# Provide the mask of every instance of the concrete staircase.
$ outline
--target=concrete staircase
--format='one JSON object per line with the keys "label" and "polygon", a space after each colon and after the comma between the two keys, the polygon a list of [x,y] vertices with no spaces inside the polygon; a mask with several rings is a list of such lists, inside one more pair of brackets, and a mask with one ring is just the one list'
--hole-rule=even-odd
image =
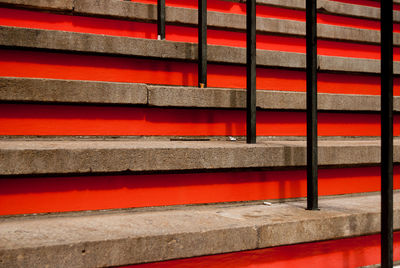
{"label": "concrete staircase", "polygon": [[[157,40],[155,1],[79,0],[0,0],[0,267],[102,267],[136,265],[146,267],[247,267],[253,265],[273,267],[356,267],[379,263],[380,181],[380,149],[379,16],[375,1],[319,1],[319,96],[319,175],[320,211],[306,211],[305,80],[305,22],[304,1],[258,1],[257,36],[257,144],[245,144],[245,25],[244,4],[237,1],[209,0],[208,88],[197,89],[197,66],[196,1],[166,1],[167,40]],[[399,63],[395,61],[394,110],[395,158],[394,179],[395,190],[400,188],[400,104]],[[400,13],[395,11],[395,60],[400,60]],[[399,193],[395,192],[395,229],[399,231]],[[395,260],[400,260],[400,252],[395,251]],[[395,232],[395,248],[400,243]],[[399,1],[394,10],[400,10]]]}

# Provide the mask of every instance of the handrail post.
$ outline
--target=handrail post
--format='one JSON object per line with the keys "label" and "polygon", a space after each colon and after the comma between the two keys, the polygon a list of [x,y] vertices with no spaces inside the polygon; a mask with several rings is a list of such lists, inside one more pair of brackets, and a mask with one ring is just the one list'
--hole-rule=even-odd
{"label": "handrail post", "polygon": [[385,0],[381,2],[381,267],[393,267],[393,0]]}
{"label": "handrail post", "polygon": [[198,0],[198,85],[200,88],[207,87],[207,0]]}
{"label": "handrail post", "polygon": [[316,5],[316,0],[306,0],[306,86],[307,90],[306,94],[307,118],[307,210],[318,210],[318,145],[317,122],[317,38]]}
{"label": "handrail post", "polygon": [[165,38],[165,0],[157,0],[157,24],[158,40],[164,40]]}
{"label": "handrail post", "polygon": [[246,54],[247,57],[246,62],[247,81],[246,116],[246,135],[247,143],[251,144],[256,142],[256,0],[246,0],[246,35],[247,39]]}

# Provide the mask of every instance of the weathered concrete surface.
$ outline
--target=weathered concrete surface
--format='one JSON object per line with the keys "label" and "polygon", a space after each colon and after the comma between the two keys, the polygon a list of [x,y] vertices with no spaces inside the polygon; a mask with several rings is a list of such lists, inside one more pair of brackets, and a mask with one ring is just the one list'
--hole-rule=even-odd
{"label": "weathered concrete surface", "polygon": [[[80,103],[117,104],[147,104],[151,106],[170,107],[223,108],[245,108],[246,102],[246,93],[244,89],[213,88],[200,89],[196,87],[187,87],[152,85],[129,83],[83,81],[50,79],[22,78],[0,77],[0,101],[33,102],[64,103]],[[318,109],[333,111],[380,111],[380,96],[368,95],[333,94],[319,93],[318,98]],[[257,107],[262,109],[295,110],[306,110],[306,97],[304,92],[260,90],[257,93]],[[400,97],[394,96],[394,111],[400,111]]]}
{"label": "weathered concrete surface", "polygon": [[[206,141],[199,142],[179,141],[131,141],[127,140],[91,141],[84,140],[70,141],[38,141],[0,140],[0,175],[45,174],[88,173],[96,172],[153,171],[208,169],[245,168],[259,168],[305,166],[306,160],[306,143],[302,141],[264,141],[251,145],[240,142]],[[345,165],[376,164],[380,163],[380,142],[376,140],[336,140],[334,141],[319,141],[319,165]],[[394,162],[400,162],[400,139],[395,139],[394,154]]]}
{"label": "weathered concrete surface", "polygon": [[[146,21],[152,21],[156,20],[156,7],[152,5],[122,1],[100,0],[94,2],[90,0],[77,0],[75,4],[75,13],[87,15],[96,15]],[[379,31],[336,26],[333,25],[319,24],[317,33],[319,37],[338,40],[365,42],[379,44]],[[305,36],[305,22],[257,17],[257,32],[277,34],[285,34],[301,36]],[[245,15],[231,14],[209,11],[207,15],[207,22],[209,27],[244,31],[246,27]],[[194,9],[171,7],[166,7],[166,20],[168,23],[189,25],[197,25],[197,11]],[[376,20],[376,14],[379,14],[379,9],[328,1],[321,3],[320,9],[350,13],[356,10],[355,14],[373,14]],[[394,32],[394,45],[400,45],[400,34]],[[400,18],[400,13],[396,11],[395,18]]]}
{"label": "weathered concrete surface", "polygon": [[[8,218],[0,219],[0,267],[94,267],[115,266],[132,264],[245,250],[250,250],[267,247],[372,234],[380,231],[380,196],[376,194],[363,196],[320,199],[320,211],[307,211],[305,201],[275,203],[271,206],[254,205],[231,206],[227,205],[211,206],[197,206],[174,210],[141,212],[128,211],[91,214]],[[394,218],[400,217],[400,193],[394,193]],[[400,229],[400,221],[394,221],[394,230]]]}
{"label": "weathered concrete surface", "polygon": [[[43,30],[0,26],[0,46],[44,49],[79,52],[111,54],[133,56],[141,56],[155,58],[179,60],[197,60],[197,44],[189,43],[166,41],[162,41],[147,39],[133,38],[58,31]],[[329,70],[351,72],[358,72],[377,73],[380,71],[379,66],[379,60],[323,56],[319,56],[319,68],[322,70]],[[272,67],[298,68],[305,69],[305,54],[299,53],[262,50],[257,50],[257,62],[258,66]],[[246,52],[244,48],[210,45],[208,47],[208,62],[220,63],[245,64],[246,58]],[[394,74],[400,74],[400,62],[394,62]]]}
{"label": "weathered concrete surface", "polygon": [[[350,58],[344,57],[320,56],[318,56],[318,69],[323,70],[336,71],[351,70],[354,72],[380,73],[380,61],[371,59],[357,59],[357,61],[352,61],[348,59]],[[400,64],[394,64],[394,73],[400,73]]]}
{"label": "weathered concrete surface", "polygon": [[[318,0],[317,3],[317,11],[323,13],[335,14],[340,15],[345,15],[355,17],[377,19],[381,18],[380,17],[379,8],[370,7],[359,5],[343,3],[326,0]],[[286,8],[295,9],[305,10],[305,0],[256,0],[256,4],[261,5],[274,6]],[[399,12],[395,11],[394,12],[395,21],[398,21],[400,19]],[[229,2],[246,2],[246,0],[222,0]],[[394,3],[400,3],[400,0],[394,0]],[[371,0],[374,1],[380,1],[378,0]]]}
{"label": "weathered concrete surface", "polygon": [[[245,108],[246,104],[246,91],[242,89],[208,88],[201,89],[194,87],[152,86],[148,85],[148,103],[153,106],[192,107],[241,108]],[[318,109],[322,110],[341,111],[380,111],[380,96],[368,95],[332,94],[320,93],[318,96]],[[282,91],[257,90],[257,107],[264,109],[283,109],[306,110],[306,95],[304,92]],[[400,97],[394,97],[394,111],[400,111]]]}
{"label": "weathered concrete surface", "polygon": [[147,88],[145,84],[120,83],[65,80],[45,79],[23,78],[18,78],[0,77],[0,100],[11,101],[29,101],[52,102],[88,103],[115,104],[113,103],[124,104],[147,104]]}
{"label": "weathered concrete surface", "polygon": [[69,11],[72,11],[73,9],[74,4],[74,0],[56,0],[58,1],[50,0],[0,0],[0,4],[10,5],[14,6],[32,8],[37,8],[47,10]]}
{"label": "weathered concrete surface", "polygon": [[[72,103],[125,104],[140,104],[152,106],[167,107],[225,108],[245,108],[246,103],[246,93],[244,89],[211,88],[200,89],[196,87],[160,86],[130,83],[102,82],[68,80],[48,79],[24,78],[0,77],[0,101],[29,102]],[[367,95],[331,94],[319,93],[318,98],[318,109],[333,111],[380,111],[380,96]],[[257,107],[262,109],[293,110],[306,110],[306,97],[304,92],[260,90],[257,93]],[[400,97],[396,96],[394,100],[394,111],[400,111]]]}
{"label": "weathered concrete surface", "polygon": [[[46,0],[0,0],[0,4],[21,7],[36,8],[46,10],[53,10],[66,11],[78,13],[86,12],[88,10],[98,10],[96,14],[101,15],[127,17],[134,18],[140,20],[156,20],[156,10],[155,5],[144,5],[140,3],[132,3],[116,0],[103,0],[99,1],[87,0],[60,0],[56,1]],[[343,15],[360,18],[373,19],[379,19],[380,15],[379,8],[335,2],[327,0],[321,0],[317,2],[317,8],[318,12],[336,15]],[[305,0],[257,0],[257,5],[265,5],[291,9],[305,10]],[[177,14],[181,12],[182,8],[167,7],[167,14]],[[400,12],[394,10],[394,21],[400,21]],[[174,21],[174,16],[167,16],[167,21]],[[235,3],[240,1],[231,0]]]}

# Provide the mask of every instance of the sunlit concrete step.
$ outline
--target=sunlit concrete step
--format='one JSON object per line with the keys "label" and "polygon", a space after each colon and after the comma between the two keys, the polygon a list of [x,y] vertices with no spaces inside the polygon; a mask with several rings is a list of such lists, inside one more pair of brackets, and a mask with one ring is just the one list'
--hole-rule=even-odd
{"label": "sunlit concrete step", "polygon": [[[32,8],[46,10],[53,10],[80,15],[84,15],[133,20],[150,22],[154,23],[157,18],[157,13],[155,5],[128,1],[110,0],[92,1],[94,0],[66,0],[54,2],[44,0],[40,1],[26,0],[1,0],[0,4],[13,7],[22,8]],[[318,12],[331,15],[347,16],[355,18],[374,20],[378,20],[380,16],[380,12],[379,8],[360,5],[350,4],[326,0],[318,1]],[[379,42],[379,32],[365,29],[359,29],[323,24],[318,25],[318,37],[330,39],[375,43]],[[265,33],[305,36],[305,23],[300,21],[288,20],[282,20],[271,18],[259,17],[257,20],[257,31]],[[220,12],[208,11],[208,23],[209,27],[245,31],[245,15],[231,14]],[[190,8],[185,8],[166,6],[166,22],[171,24],[196,26],[197,22],[197,10]],[[271,1],[259,0],[256,4],[288,9],[305,10],[305,1]],[[394,21],[400,21],[400,13],[394,10]],[[395,33],[395,42],[397,45],[397,33]]]}
{"label": "sunlit concrete step", "polygon": [[[162,86],[133,83],[101,82],[90,81],[24,78],[0,77],[0,100],[8,102],[70,103],[83,104],[108,104],[131,105],[142,105],[162,107],[185,107],[208,108],[245,108],[246,98],[246,91],[242,89],[216,88],[207,88],[201,89],[194,87]],[[318,110],[339,111],[364,111],[371,112],[380,110],[380,96],[367,95],[337,94],[319,93],[318,98]],[[291,110],[306,110],[306,96],[305,92],[283,91],[259,90],[257,94],[257,106],[262,109]],[[400,111],[400,97],[394,96],[394,111]]]}
{"label": "sunlit concrete step", "polygon": [[[117,3],[121,1],[114,0],[106,1],[80,0],[60,0],[56,2],[45,0],[1,0],[0,3],[2,4],[19,7],[36,8],[47,10],[56,10],[73,12],[75,8],[84,6],[90,3],[94,6],[105,7],[107,3],[112,3],[108,6],[108,10],[113,10],[113,9],[121,11],[121,6],[126,7],[123,9],[130,8],[132,18],[136,14],[135,10],[139,9],[143,6],[148,6],[148,16],[153,20],[157,17],[153,15],[156,13],[152,8],[152,5],[143,4],[139,2],[125,3]],[[354,17],[372,19],[379,19],[380,15],[378,8],[363,5],[349,4],[335,1],[321,0],[317,4],[317,11],[321,13],[343,15]],[[305,10],[305,0],[296,1],[284,0],[257,0],[256,3],[260,6],[271,6],[289,9]],[[399,12],[394,11],[394,17],[395,21],[399,21]],[[246,2],[241,0],[223,0],[227,2]],[[170,9],[172,11],[178,8],[167,6],[167,14]],[[394,0],[394,3],[400,3],[398,0]],[[112,14],[114,12],[108,11]]]}
{"label": "sunlit concrete step", "polygon": [[[58,141],[46,140],[0,140],[0,175],[9,175],[87,173],[128,172],[159,171],[231,169],[246,168],[267,168],[305,166],[306,160],[306,141],[266,141],[255,144],[247,144],[243,142],[215,141],[142,141],[116,140],[77,140],[73,141],[63,140]],[[380,140],[324,140],[319,142],[319,165],[367,165],[380,163]],[[400,162],[400,139],[395,139],[394,146],[394,162]]]}
{"label": "sunlit concrete step", "polygon": [[[133,38],[60,31],[34,29],[4,26],[0,26],[0,46],[18,48],[40,49],[86,53],[94,53],[129,56],[138,56],[151,58],[177,60],[185,60],[192,61],[197,59],[197,44],[168,41],[162,41],[149,39]],[[318,60],[320,70],[365,73],[380,73],[380,61],[373,59],[364,59],[343,57],[325,56],[319,55]],[[257,66],[299,69],[304,69],[306,64],[306,59],[305,54],[299,53],[264,50],[258,50],[257,55]],[[208,45],[208,61],[212,63],[237,64],[245,64],[246,60],[245,48],[214,45]],[[400,74],[400,63],[394,62],[394,74]]]}
{"label": "sunlit concrete step", "polygon": [[[131,210],[107,212],[65,214],[42,216],[16,217],[0,218],[0,267],[100,267],[124,265],[222,253],[257,249],[276,246],[357,236],[377,233],[380,229],[380,194],[362,196],[326,198],[320,200],[320,211],[305,211],[306,201],[266,204],[260,203],[233,205],[197,206],[184,207],[179,209],[139,211]],[[394,193],[394,219],[400,217],[400,193]],[[394,221],[394,230],[400,229],[400,221]]]}

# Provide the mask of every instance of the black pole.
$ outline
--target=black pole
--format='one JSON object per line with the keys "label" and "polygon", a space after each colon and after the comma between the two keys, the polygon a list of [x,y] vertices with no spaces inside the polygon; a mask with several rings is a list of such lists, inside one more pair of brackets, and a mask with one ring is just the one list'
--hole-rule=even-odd
{"label": "black pole", "polygon": [[317,132],[317,34],[316,11],[316,0],[306,0],[306,86],[307,90],[306,94],[307,102],[306,100],[307,110],[307,210],[318,210],[318,148],[317,141],[318,137]]}
{"label": "black pole", "polygon": [[246,0],[246,17],[247,45],[246,49],[247,55],[247,88],[246,111],[246,125],[247,143],[256,143],[256,0]]}
{"label": "black pole", "polygon": [[158,40],[164,40],[165,38],[165,0],[157,0],[157,26],[158,36]]}
{"label": "black pole", "polygon": [[381,261],[382,267],[393,267],[393,0],[382,0],[381,3]]}
{"label": "black pole", "polygon": [[198,0],[198,82],[200,88],[207,87],[207,0]]}

